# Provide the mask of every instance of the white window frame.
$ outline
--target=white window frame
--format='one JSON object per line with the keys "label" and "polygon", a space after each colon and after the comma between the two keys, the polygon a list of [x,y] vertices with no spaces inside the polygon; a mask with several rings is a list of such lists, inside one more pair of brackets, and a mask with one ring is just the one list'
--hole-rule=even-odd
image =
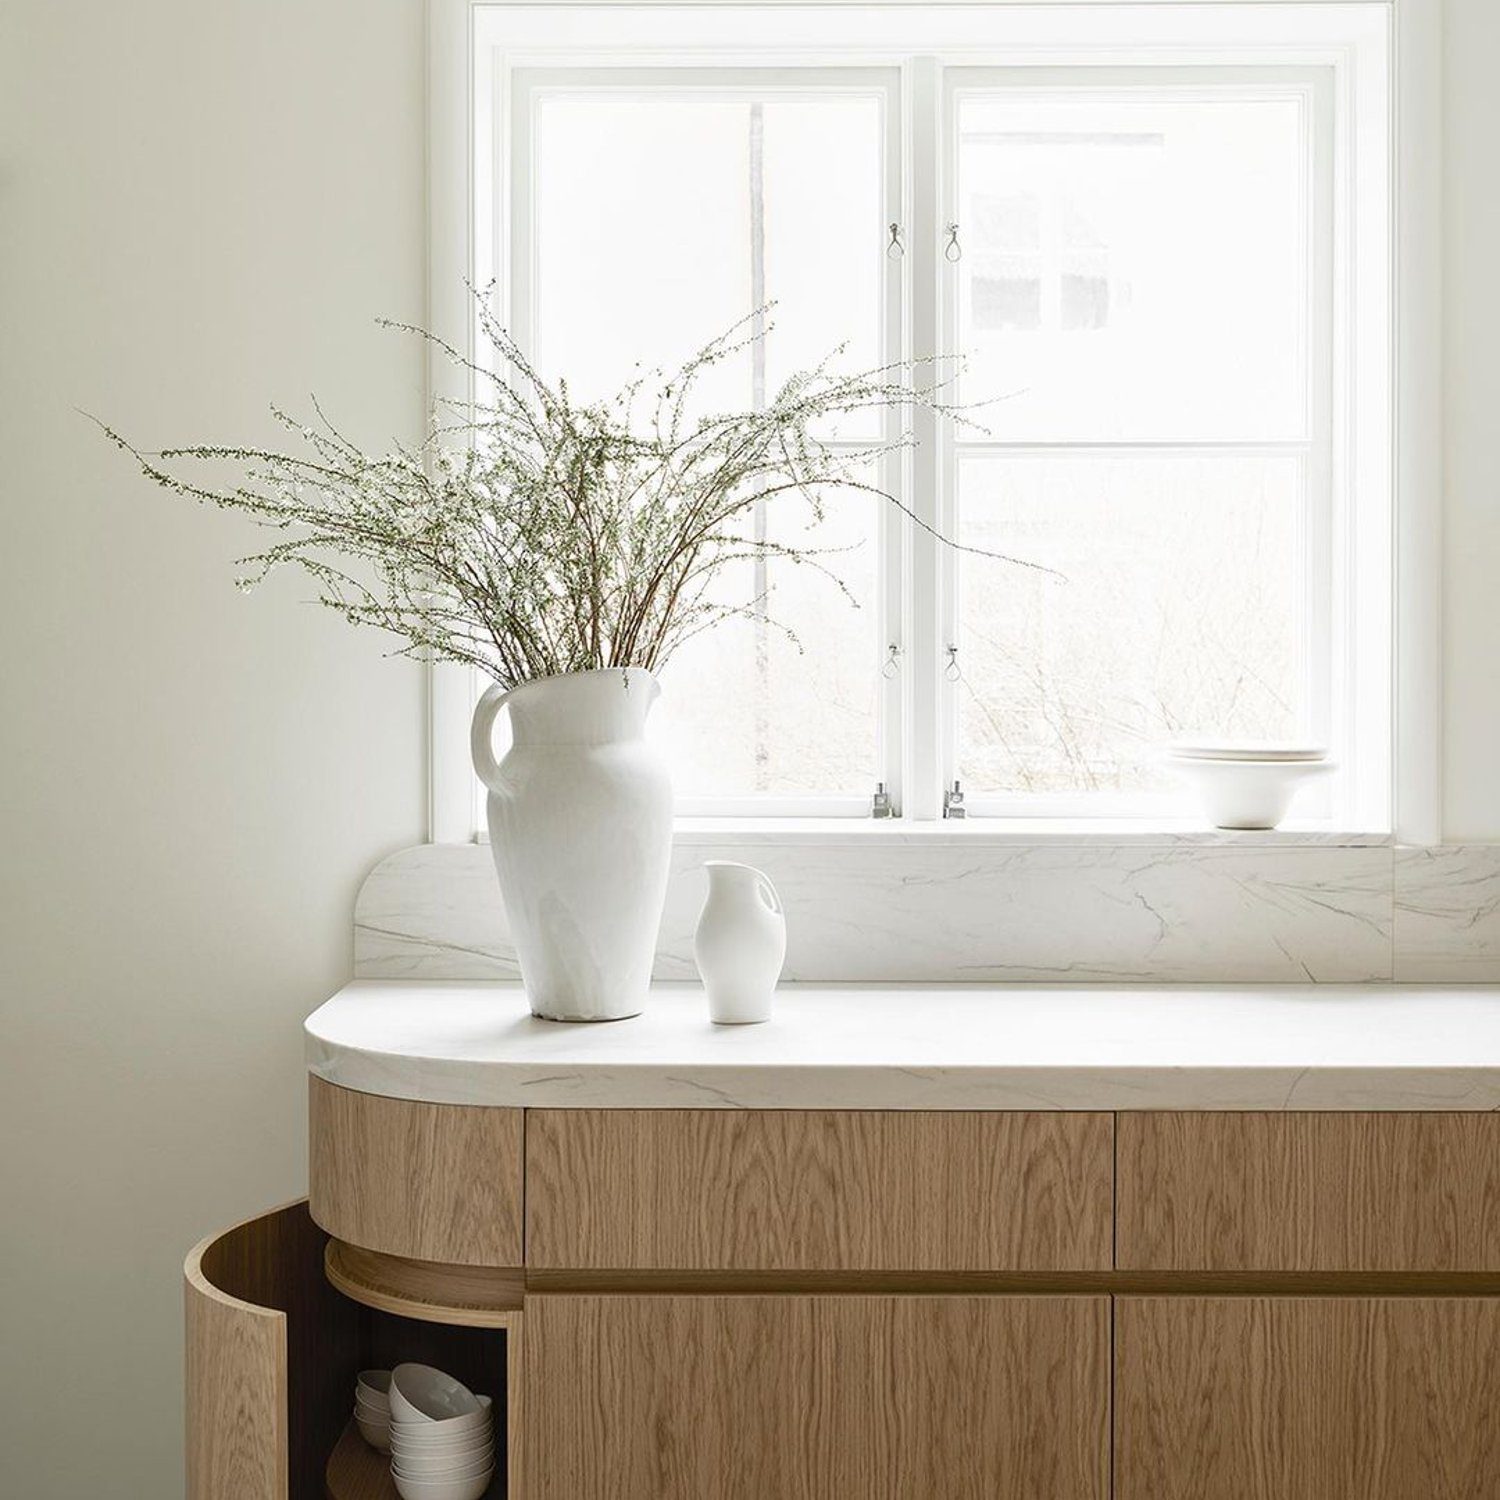
{"label": "white window frame", "polygon": [[[1377,260],[1375,275],[1362,262],[1346,305],[1330,310],[1337,339],[1355,326],[1385,340],[1395,367],[1395,431],[1387,391],[1336,392],[1329,423],[1336,484],[1361,495],[1361,527],[1335,528],[1330,545],[1349,549],[1360,598],[1341,603],[1347,636],[1396,631],[1393,651],[1364,651],[1364,659],[1393,664],[1361,685],[1367,703],[1387,702],[1383,715],[1364,715],[1360,779],[1335,814],[1334,827],[1363,833],[1387,830],[1416,843],[1437,839],[1440,636],[1438,625],[1438,507],[1441,485],[1438,315],[1438,25],[1434,0],[1344,0],[1067,4],[890,5],[863,8],[857,33],[839,25],[839,5],[552,6],[429,0],[429,326],[448,334],[474,327],[462,281],[486,279],[483,225],[495,224],[497,249],[513,230],[486,186],[504,178],[507,122],[495,111],[496,88],[518,70],[678,66],[738,69],[847,67],[900,69],[904,158],[932,154],[934,109],[912,107],[949,69],[1243,67],[1329,70],[1342,159],[1333,165],[1341,192],[1387,216],[1389,223],[1358,225],[1357,244]],[[937,819],[952,750],[952,701],[938,668],[953,606],[950,583],[932,599],[883,597],[888,629],[901,646],[904,669],[884,693],[887,777],[905,815],[896,828]],[[437,841],[468,840],[481,821],[466,749],[472,684],[465,670],[435,664],[431,675],[430,834]],[[911,235],[900,312],[904,350],[939,348],[951,309],[916,293],[946,284],[935,274],[938,246]],[[951,183],[903,173],[900,223],[938,222]],[[930,538],[884,522],[890,533],[905,533],[906,576],[942,576]],[[947,489],[913,476],[912,500],[923,517],[943,525]],[[463,398],[449,366],[435,361],[429,370],[430,394]],[[1061,818],[1027,827],[1078,835],[1078,826]],[[1384,508],[1364,502],[1372,483],[1385,486]],[[1362,440],[1340,451],[1336,435],[1352,427]],[[797,808],[824,818],[856,808]],[[1374,132],[1379,151],[1357,150]],[[725,818],[750,809],[719,805]]]}

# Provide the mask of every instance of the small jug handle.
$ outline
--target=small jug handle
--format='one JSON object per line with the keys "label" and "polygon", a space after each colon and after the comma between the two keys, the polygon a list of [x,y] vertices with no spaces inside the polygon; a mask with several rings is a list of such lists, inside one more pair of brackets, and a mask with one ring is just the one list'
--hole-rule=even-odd
{"label": "small jug handle", "polygon": [[783,909],[777,891],[770,881],[763,873],[757,872],[757,889],[762,901],[774,914],[782,915]]}
{"label": "small jug handle", "polygon": [[488,790],[499,791],[499,768],[493,753],[493,727],[499,712],[510,696],[510,691],[492,683],[485,691],[476,706],[471,726],[471,754],[475,771]]}

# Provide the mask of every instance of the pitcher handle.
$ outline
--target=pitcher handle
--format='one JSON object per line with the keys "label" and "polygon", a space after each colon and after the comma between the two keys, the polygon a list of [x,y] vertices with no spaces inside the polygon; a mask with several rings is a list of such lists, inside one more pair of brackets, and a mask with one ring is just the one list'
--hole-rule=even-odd
{"label": "pitcher handle", "polygon": [[768,877],[757,871],[756,873],[758,890],[762,901],[772,912],[778,915],[784,914],[778,893]]}
{"label": "pitcher handle", "polygon": [[486,689],[476,706],[471,726],[471,754],[474,768],[479,778],[489,791],[500,791],[499,767],[494,757],[492,739],[495,720],[511,694],[510,690],[502,689],[499,684],[492,683]]}

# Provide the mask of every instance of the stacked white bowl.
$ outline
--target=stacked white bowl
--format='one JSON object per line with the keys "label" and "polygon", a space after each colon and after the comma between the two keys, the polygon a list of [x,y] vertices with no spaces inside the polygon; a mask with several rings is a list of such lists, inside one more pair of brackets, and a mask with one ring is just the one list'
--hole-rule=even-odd
{"label": "stacked white bowl", "polygon": [[359,1373],[356,1386],[355,1421],[366,1442],[381,1452],[390,1452],[390,1396],[391,1372],[384,1370],[367,1370]]}
{"label": "stacked white bowl", "polygon": [[476,1395],[454,1378],[430,1366],[409,1363],[396,1366],[390,1381],[390,1447],[394,1483],[403,1500],[481,1500],[495,1472],[492,1401],[488,1396]]}
{"label": "stacked white bowl", "polygon": [[1309,745],[1202,740],[1173,744],[1166,757],[1167,763],[1194,787],[1210,824],[1223,829],[1273,829],[1284,819],[1299,788],[1309,779],[1335,769],[1323,748]]}

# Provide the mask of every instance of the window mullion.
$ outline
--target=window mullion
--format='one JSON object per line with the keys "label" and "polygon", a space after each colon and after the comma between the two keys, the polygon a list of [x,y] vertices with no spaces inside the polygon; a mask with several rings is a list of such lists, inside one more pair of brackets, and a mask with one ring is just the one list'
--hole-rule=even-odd
{"label": "window mullion", "polygon": [[[908,695],[910,645],[905,576],[909,547],[906,522],[893,506],[881,505],[878,524],[880,610],[879,645],[877,779],[884,787],[891,807],[902,809],[905,795],[910,717]],[[885,249],[883,300],[883,360],[895,361],[910,353],[907,319],[910,273],[908,184],[911,178],[907,133],[910,98],[907,80],[903,75],[897,88],[886,91],[884,125],[884,213],[880,231]],[[891,450],[881,460],[878,481],[887,492],[909,498],[911,491],[905,453]],[[882,430],[885,441],[892,444],[900,435],[900,415],[887,412]],[[891,224],[897,228],[895,251],[886,244]]]}
{"label": "window mullion", "polygon": [[[908,457],[909,493],[917,522],[906,523],[909,538],[906,700],[908,726],[904,813],[912,819],[936,819],[941,807],[943,692],[939,663],[942,647],[939,547],[929,529],[940,529],[940,425],[931,411],[918,409],[912,422],[916,442]],[[907,349],[915,361],[933,359],[941,350],[941,222],[942,191],[941,69],[935,58],[915,58],[907,66],[905,74],[910,252]]]}
{"label": "window mullion", "polygon": [[[958,705],[964,666],[959,650],[961,575],[959,557],[951,546],[939,547],[935,561],[935,596],[938,638],[933,660],[937,709],[937,814],[943,814],[946,788],[956,783],[958,760]],[[946,244],[951,226],[957,226],[959,246],[973,242],[972,227],[959,223],[957,116],[947,76],[939,76],[934,107],[937,139],[933,170],[938,196],[938,227]],[[951,421],[940,422],[932,453],[937,529],[956,542],[959,528],[958,499],[959,428]],[[948,379],[955,379],[964,353],[959,339],[960,258],[949,261],[946,249],[937,262],[938,356],[948,362],[943,367]],[[963,392],[953,389],[950,397],[961,397]]]}

